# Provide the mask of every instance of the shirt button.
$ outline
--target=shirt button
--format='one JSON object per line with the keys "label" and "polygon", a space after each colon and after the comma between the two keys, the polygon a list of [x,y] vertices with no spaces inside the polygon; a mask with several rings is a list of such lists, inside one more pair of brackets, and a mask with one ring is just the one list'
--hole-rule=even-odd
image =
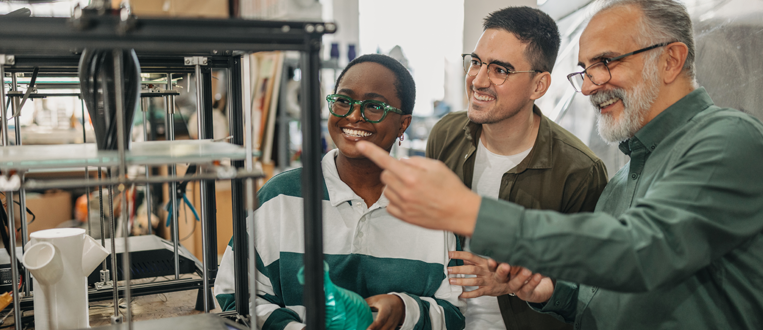
{"label": "shirt button", "polygon": [[638,174],[637,173],[633,173],[632,175],[631,173],[631,177],[634,181],[635,180],[638,178]]}
{"label": "shirt button", "polygon": [[592,292],[595,292],[596,290],[595,286],[594,288],[593,286],[591,289]]}
{"label": "shirt button", "polygon": [[554,305],[557,306],[561,305],[559,304],[561,303],[557,300],[558,301],[555,301]]}
{"label": "shirt button", "polygon": [[654,150],[656,148],[656,144],[652,144],[650,147],[651,150]]}

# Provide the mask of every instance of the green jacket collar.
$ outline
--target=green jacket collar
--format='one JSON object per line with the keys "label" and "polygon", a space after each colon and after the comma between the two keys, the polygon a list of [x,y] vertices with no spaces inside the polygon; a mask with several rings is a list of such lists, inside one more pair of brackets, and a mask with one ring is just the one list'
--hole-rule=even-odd
{"label": "green jacket collar", "polygon": [[[529,155],[514,168],[507,173],[520,173],[528,169],[548,169],[552,167],[552,147],[553,143],[552,136],[552,128],[549,119],[543,115],[540,109],[535,105],[533,105],[533,113],[537,114],[540,118],[539,131],[532,149]],[[472,122],[469,119],[463,128],[466,136],[471,142],[474,148],[470,148],[470,155],[476,150],[483,125]]]}
{"label": "green jacket collar", "polygon": [[635,133],[634,138],[621,142],[618,148],[627,155],[630,155],[631,151],[644,146],[648,152],[656,148],[663,139],[690,120],[699,112],[706,109],[714,104],[712,100],[703,87],[700,87],[685,96],[658,115]]}

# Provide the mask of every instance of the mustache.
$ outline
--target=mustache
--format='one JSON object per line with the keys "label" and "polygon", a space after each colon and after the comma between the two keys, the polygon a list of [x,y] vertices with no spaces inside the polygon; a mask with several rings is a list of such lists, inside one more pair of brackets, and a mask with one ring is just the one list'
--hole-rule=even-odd
{"label": "mustache", "polygon": [[624,89],[620,88],[615,88],[615,89],[600,91],[596,93],[591,95],[589,98],[590,101],[596,109],[599,109],[599,105],[605,102],[614,98],[618,98],[623,101],[624,105],[626,104],[627,95]]}
{"label": "mustache", "polygon": [[483,94],[487,94],[495,98],[496,96],[494,92],[488,88],[483,88],[475,89],[474,86],[471,86],[471,90],[474,92],[475,91],[479,92]]}

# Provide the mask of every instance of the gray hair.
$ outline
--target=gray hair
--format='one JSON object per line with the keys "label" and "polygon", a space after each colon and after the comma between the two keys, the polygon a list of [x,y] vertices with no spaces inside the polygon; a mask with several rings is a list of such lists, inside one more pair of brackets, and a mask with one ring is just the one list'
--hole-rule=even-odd
{"label": "gray hair", "polygon": [[685,6],[680,2],[673,0],[600,0],[597,14],[605,10],[616,7],[632,5],[638,8],[644,13],[639,32],[638,41],[643,43],[644,47],[655,44],[665,42],[683,42],[688,48],[688,54],[682,70],[695,84],[695,47],[692,22]]}

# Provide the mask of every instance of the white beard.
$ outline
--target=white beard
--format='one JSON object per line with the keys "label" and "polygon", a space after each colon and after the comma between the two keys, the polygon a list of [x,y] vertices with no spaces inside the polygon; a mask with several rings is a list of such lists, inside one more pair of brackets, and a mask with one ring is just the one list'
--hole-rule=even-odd
{"label": "white beard", "polygon": [[[590,99],[597,111],[597,125],[599,134],[608,144],[618,144],[633,137],[637,131],[643,127],[645,117],[651,108],[658,95],[660,79],[658,72],[657,60],[658,56],[650,56],[645,62],[645,69],[642,75],[643,82],[637,85],[630,91],[620,88],[604,91],[600,91],[595,94],[591,95]],[[615,120],[613,113],[601,114],[598,105],[614,97],[620,98],[624,104],[624,109],[620,116],[619,120]]]}

